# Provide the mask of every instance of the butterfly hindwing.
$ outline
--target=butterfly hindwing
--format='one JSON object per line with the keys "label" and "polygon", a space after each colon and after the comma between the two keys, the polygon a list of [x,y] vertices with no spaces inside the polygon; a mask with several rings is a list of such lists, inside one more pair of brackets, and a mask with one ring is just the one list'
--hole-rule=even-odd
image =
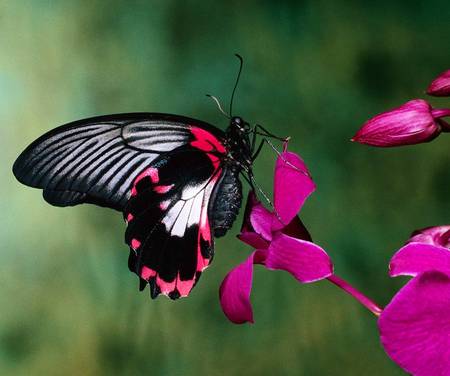
{"label": "butterfly hindwing", "polygon": [[201,121],[174,115],[151,113],[134,113],[103,116],[77,121],[57,128],[45,134],[27,147],[14,164],[13,171],[19,181],[30,186],[43,189],[44,199],[54,206],[66,206],[84,203],[91,203],[123,210],[129,197],[131,185],[140,171],[161,155],[188,144],[197,138],[191,129],[201,129],[207,134],[213,134],[221,139],[223,133],[218,129]]}
{"label": "butterfly hindwing", "polygon": [[[211,262],[213,255],[213,240],[208,208],[213,191],[223,172],[212,153],[205,153],[205,139],[196,138],[198,142],[160,157],[138,175],[133,184],[130,199],[124,211],[124,217],[128,224],[125,238],[131,249],[129,263],[130,270],[136,273],[142,281],[149,282],[152,297],[156,297],[160,292],[174,299],[188,295],[202,272]],[[216,144],[210,151],[218,152]]]}

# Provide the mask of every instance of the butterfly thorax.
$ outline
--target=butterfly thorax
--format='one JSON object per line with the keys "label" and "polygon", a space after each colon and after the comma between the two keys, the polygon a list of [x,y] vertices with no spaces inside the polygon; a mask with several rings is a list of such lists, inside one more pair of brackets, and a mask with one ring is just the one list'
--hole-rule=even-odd
{"label": "butterfly thorax", "polygon": [[225,133],[225,138],[224,142],[227,149],[227,155],[226,162],[232,165],[236,165],[242,170],[251,171],[252,163],[252,150],[251,143],[249,138],[250,128],[249,124],[239,117],[233,117],[230,122],[230,124]]}

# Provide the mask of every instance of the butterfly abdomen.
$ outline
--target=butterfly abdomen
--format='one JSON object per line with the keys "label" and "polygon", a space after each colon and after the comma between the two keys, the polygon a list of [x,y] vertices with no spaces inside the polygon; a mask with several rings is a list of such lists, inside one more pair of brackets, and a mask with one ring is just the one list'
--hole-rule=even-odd
{"label": "butterfly abdomen", "polygon": [[236,167],[232,166],[224,169],[223,175],[214,192],[214,198],[209,208],[209,213],[214,234],[215,237],[219,237],[224,236],[235,220],[238,214],[242,201],[242,186],[238,175],[240,170]]}

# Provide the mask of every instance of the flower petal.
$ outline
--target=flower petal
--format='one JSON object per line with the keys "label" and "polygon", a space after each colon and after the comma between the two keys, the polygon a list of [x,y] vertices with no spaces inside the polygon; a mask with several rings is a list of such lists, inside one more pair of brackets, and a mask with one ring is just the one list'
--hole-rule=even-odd
{"label": "flower petal", "polygon": [[259,202],[254,205],[250,214],[250,222],[256,233],[261,235],[265,240],[270,241],[272,240],[272,223],[274,219],[274,215],[269,211]]}
{"label": "flower petal", "polygon": [[297,154],[290,152],[283,152],[278,158],[276,164],[274,182],[274,206],[282,222],[275,216],[274,221],[273,229],[278,230],[282,228],[292,220],[300,210],[308,196],[316,189],[315,185],[304,162]]}
{"label": "flower petal", "polygon": [[269,245],[269,242],[267,241],[261,236],[255,232],[242,232],[237,236],[239,240],[240,240],[256,249],[267,249]]}
{"label": "flower petal", "polygon": [[417,376],[439,376],[450,375],[450,324],[449,320],[450,304],[450,276],[437,272],[426,272],[413,279],[404,287],[400,291],[383,311],[378,322],[382,343],[388,355],[406,371]]}
{"label": "flower petal", "polygon": [[241,324],[247,322],[253,323],[253,313],[250,301],[250,295],[252,286],[253,268],[253,264],[258,263],[263,263],[265,259],[267,251],[256,250],[258,251],[253,252],[247,260],[240,264],[229,272],[221,284],[219,292],[221,306],[223,311],[229,320],[237,324]]}
{"label": "flower petal", "polygon": [[450,96],[450,70],[447,70],[441,74],[434,80],[432,82],[428,88],[426,92],[430,95],[437,96]]}
{"label": "flower petal", "polygon": [[[251,214],[255,207],[256,206],[261,205],[257,199],[253,191],[249,191],[245,210],[243,222],[241,228],[241,232],[238,236],[239,239],[245,243],[250,245],[256,249],[266,249],[269,243],[259,234],[255,230],[252,224],[251,219]],[[271,233],[270,236],[271,239]]]}
{"label": "flower petal", "polygon": [[283,228],[281,232],[284,234],[292,237],[295,238],[312,242],[312,238],[308,231],[301,220],[300,220],[299,216],[295,216],[292,220],[287,226]]}
{"label": "flower petal", "polygon": [[450,237],[450,225],[445,225],[443,226],[439,226],[429,227],[417,230],[412,233],[410,238],[406,243],[415,242],[430,244],[438,246],[449,247],[450,243],[449,239]]}
{"label": "flower petal", "polygon": [[279,233],[274,238],[268,250],[269,250],[265,263],[267,269],[275,269],[284,270],[290,273],[299,281],[303,283],[312,282],[323,279],[329,276],[333,273],[333,266],[331,260],[327,254],[322,248],[311,242],[298,239]]}
{"label": "flower petal", "polygon": [[402,275],[415,276],[420,273],[433,270],[448,273],[450,273],[450,251],[446,248],[429,244],[413,242],[406,245],[399,250],[392,258],[389,265],[389,273],[391,277]]}
{"label": "flower petal", "polygon": [[361,143],[381,147],[388,147],[415,144],[430,141],[439,135],[441,128],[436,122],[431,112],[432,108],[425,100],[417,99],[408,102],[397,108],[387,112],[382,113],[367,121],[357,133],[352,140]]}

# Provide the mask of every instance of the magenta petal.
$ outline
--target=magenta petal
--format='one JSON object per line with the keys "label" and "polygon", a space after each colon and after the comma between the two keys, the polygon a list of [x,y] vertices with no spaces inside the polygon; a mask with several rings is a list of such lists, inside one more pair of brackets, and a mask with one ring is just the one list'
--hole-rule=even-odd
{"label": "magenta petal", "polygon": [[256,249],[267,249],[269,245],[269,242],[267,241],[261,236],[255,232],[242,232],[237,236],[239,240],[240,240]]}
{"label": "magenta petal", "polygon": [[357,133],[352,140],[360,143],[381,147],[388,147],[415,144],[429,141],[438,136],[442,128],[436,123],[432,113],[432,107],[425,101],[420,99],[412,100],[393,110],[378,115],[367,121]]}
{"label": "magenta petal", "polygon": [[286,235],[299,239],[308,241],[312,242],[312,238],[308,231],[298,216],[295,216],[292,220],[287,226],[283,228],[281,232]]}
{"label": "magenta petal", "polygon": [[437,272],[427,272],[413,279],[404,287],[400,291],[383,311],[378,322],[382,343],[388,355],[406,371],[417,376],[439,376],[450,375],[450,322],[449,318],[450,306],[450,279],[448,275]]}
{"label": "magenta petal", "polygon": [[251,214],[256,206],[261,206],[261,203],[257,199],[253,191],[250,191],[248,195],[246,206],[244,214],[244,218],[243,223],[241,227],[241,233],[237,236],[240,240],[250,245],[256,249],[266,249],[269,243],[262,236],[255,232],[255,230],[251,222]]}
{"label": "magenta petal", "polygon": [[255,232],[261,235],[265,240],[270,241],[272,240],[272,224],[274,215],[269,211],[259,202],[253,206],[250,216],[250,221],[253,228]]}
{"label": "magenta petal", "polygon": [[450,273],[450,251],[446,248],[428,244],[420,243],[409,243],[398,251],[391,259],[389,267],[389,274],[393,277],[403,275],[415,276],[420,273],[433,270],[448,273]]}
{"label": "magenta petal", "polygon": [[411,235],[411,237],[408,241],[408,243],[412,242],[416,242],[430,244],[438,246],[449,247],[450,243],[449,239],[450,237],[450,225],[445,225],[443,226],[439,226],[429,227],[414,231]]}
{"label": "magenta petal", "polygon": [[428,88],[426,92],[430,95],[437,96],[450,96],[450,70],[447,70],[441,74],[434,80],[432,82]]}
{"label": "magenta petal", "polygon": [[221,306],[223,311],[229,320],[237,324],[241,324],[247,322],[253,323],[253,313],[250,301],[250,295],[252,286],[253,268],[253,263],[261,263],[265,261],[266,251],[254,251],[247,260],[240,264],[229,272],[221,284],[219,292]]}
{"label": "magenta petal", "polygon": [[322,248],[311,242],[298,239],[282,234],[277,234],[269,247],[269,252],[265,264],[268,269],[275,269],[284,270],[290,273],[299,281],[303,283],[312,282],[323,279],[329,276],[333,273],[333,266],[331,260],[327,254]]}
{"label": "magenta petal", "polygon": [[297,154],[290,152],[283,152],[277,159],[275,170],[274,185],[274,206],[282,222],[275,216],[274,219],[273,230],[279,230],[291,222],[303,205],[307,198],[316,188],[314,183],[303,160]]}

